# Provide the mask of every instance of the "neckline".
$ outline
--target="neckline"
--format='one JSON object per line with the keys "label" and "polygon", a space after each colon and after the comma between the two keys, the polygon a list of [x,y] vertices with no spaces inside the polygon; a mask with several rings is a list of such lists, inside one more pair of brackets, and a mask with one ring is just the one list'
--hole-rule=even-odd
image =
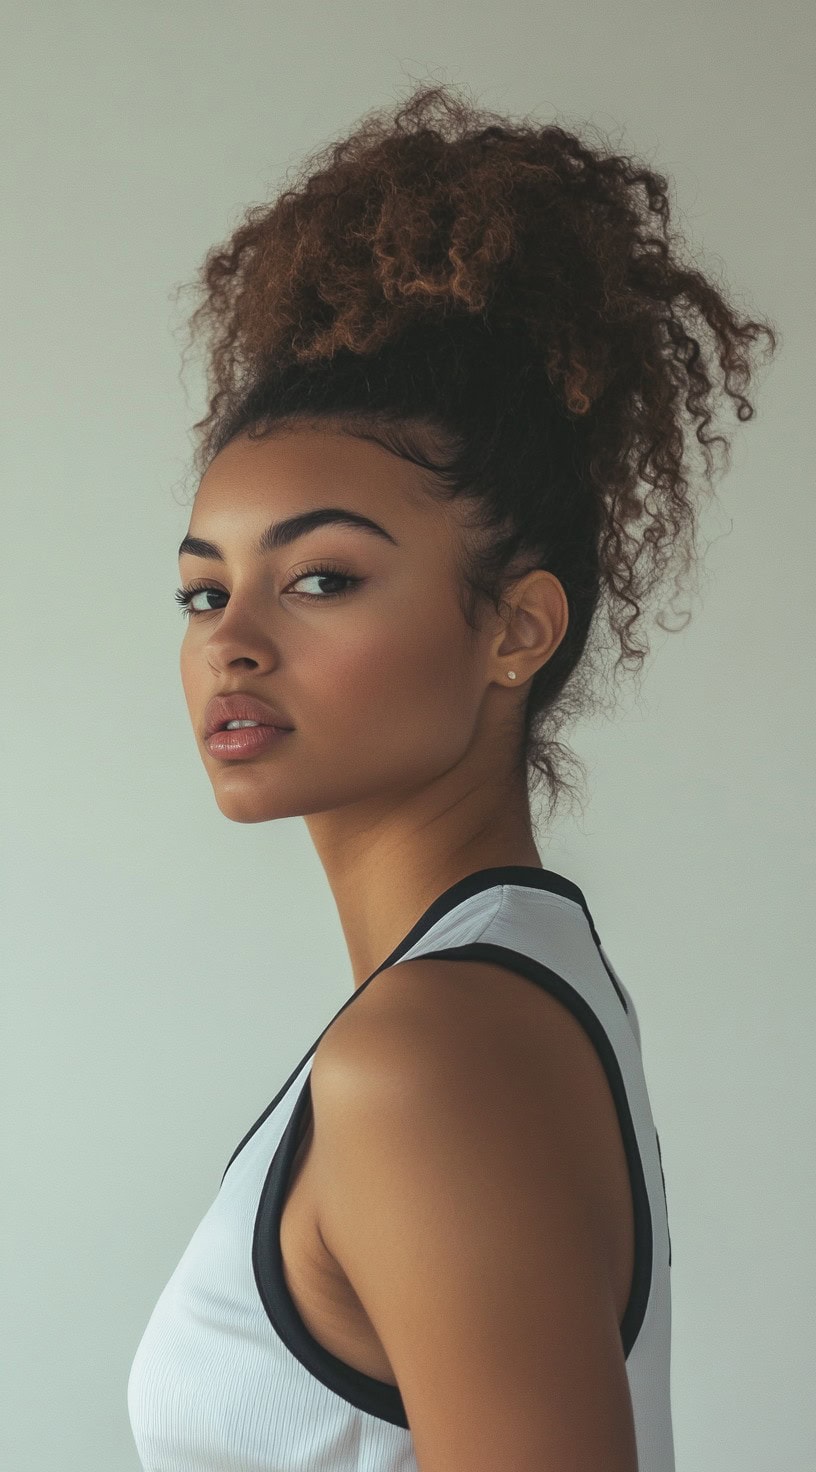
{"label": "neckline", "polygon": [[388,955],[357,988],[356,993],[383,970],[398,961],[437,921],[474,895],[488,888],[505,885],[516,885],[536,888],[558,895],[580,905],[596,938],[597,934],[584,894],[577,884],[560,873],[543,867],[528,865],[503,865],[480,868],[454,882],[432,901]]}

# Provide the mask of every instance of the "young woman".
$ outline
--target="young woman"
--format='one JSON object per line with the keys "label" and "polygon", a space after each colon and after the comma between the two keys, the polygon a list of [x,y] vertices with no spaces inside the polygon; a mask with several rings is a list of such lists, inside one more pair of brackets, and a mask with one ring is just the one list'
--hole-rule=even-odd
{"label": "young woman", "polygon": [[566,791],[570,751],[554,738],[564,721],[603,708],[598,689],[611,668],[609,630],[621,644],[614,670],[646,657],[632,630],[661,582],[692,567],[696,508],[685,458],[691,424],[711,478],[711,394],[721,386],[746,420],[752,349],[769,324],[739,319],[717,288],[671,242],[665,178],[557,126],[499,119],[438,88],[419,88],[395,114],[371,113],[271,204],[257,207],[202,267],[203,300],[191,321],[210,330],[210,402],[195,463],[200,480],[180,557],[185,628],[180,672],[199,751],[224,816],[245,824],[302,814],[325,870],[347,942],[355,989],[232,1153],[217,1194],[155,1307],[131,1368],[127,1401],[145,1472],[673,1472],[670,1390],[670,1241],[660,1149],[645,1082],[636,1007],[605,952],[582,889],[541,864],[534,835],[533,801],[546,796],[548,822]]}

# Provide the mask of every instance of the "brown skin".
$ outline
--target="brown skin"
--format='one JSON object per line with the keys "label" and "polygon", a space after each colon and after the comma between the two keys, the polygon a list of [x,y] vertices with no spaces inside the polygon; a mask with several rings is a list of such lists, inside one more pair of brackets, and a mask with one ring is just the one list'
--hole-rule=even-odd
{"label": "brown skin", "polygon": [[[216,543],[225,551],[224,563],[183,553],[179,565],[183,582],[205,580],[228,595],[228,602],[187,620],[180,657],[182,683],[196,738],[220,811],[233,821],[253,823],[302,814],[328,878],[346,940],[356,989],[372,973],[435,897],[458,879],[483,867],[511,864],[540,866],[524,783],[510,774],[528,681],[556,650],[566,631],[568,612],[564,590],[554,574],[536,569],[513,582],[506,595],[513,613],[500,618],[490,607],[478,635],[466,626],[456,600],[455,554],[461,532],[459,508],[434,505],[422,491],[420,469],[372,443],[321,429],[299,427],[255,442],[242,435],[220,450],[201,479],[187,533]],[[230,762],[209,754],[202,738],[205,707],[214,694],[235,688],[280,705],[295,730],[276,745],[249,759]],[[396,538],[398,546],[357,529],[328,526],[313,530],[292,545],[258,558],[251,546],[270,522],[319,505],[343,506],[370,516]],[[303,575],[313,561],[326,561],[365,580],[339,597],[332,592],[347,585]]]}

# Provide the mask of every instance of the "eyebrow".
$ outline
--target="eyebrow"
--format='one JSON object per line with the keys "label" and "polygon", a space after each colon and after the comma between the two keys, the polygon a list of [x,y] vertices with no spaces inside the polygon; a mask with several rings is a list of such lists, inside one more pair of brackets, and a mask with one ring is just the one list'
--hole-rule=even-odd
{"label": "eyebrow", "polygon": [[[269,525],[258,539],[254,550],[259,555],[287,546],[314,529],[329,524],[358,528],[389,541],[395,546],[399,545],[396,538],[371,518],[347,509],[334,507],[321,507],[297,514]],[[210,541],[187,535],[182,541],[178,550],[179,558],[184,552],[203,558],[225,561],[224,553],[218,545]]]}

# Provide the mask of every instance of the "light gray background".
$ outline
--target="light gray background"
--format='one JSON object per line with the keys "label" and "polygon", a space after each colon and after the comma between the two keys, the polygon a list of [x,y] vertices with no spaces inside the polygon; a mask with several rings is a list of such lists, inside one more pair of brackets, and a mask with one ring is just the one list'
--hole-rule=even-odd
{"label": "light gray background", "polygon": [[186,307],[172,296],[250,203],[270,196],[301,157],[422,78],[465,84],[486,107],[579,125],[587,119],[674,180],[678,225],[747,309],[777,321],[785,343],[755,389],[759,417],[735,431],[734,460],[702,522],[706,561],[689,628],[655,638],[640,697],[623,700],[618,719],[572,733],[591,774],[586,810],[538,838],[543,861],[583,886],[608,952],[637,1001],[653,1108],[663,1148],[673,1245],[673,1396],[678,1472],[805,1472],[813,1457],[814,1012],[811,932],[814,582],[813,398],[813,7],[803,3],[522,3],[312,4],[73,3],[6,7],[2,85],[3,317],[3,864],[3,1466],[15,1472],[138,1472],[125,1401],[129,1366],[154,1303],[216,1190],[230,1153],[351,990],[352,980],[333,900],[301,819],[244,827],[221,816],[195,746],[178,675],[177,545],[188,524],[189,426],[204,412],[203,377],[192,363],[179,381]]}

